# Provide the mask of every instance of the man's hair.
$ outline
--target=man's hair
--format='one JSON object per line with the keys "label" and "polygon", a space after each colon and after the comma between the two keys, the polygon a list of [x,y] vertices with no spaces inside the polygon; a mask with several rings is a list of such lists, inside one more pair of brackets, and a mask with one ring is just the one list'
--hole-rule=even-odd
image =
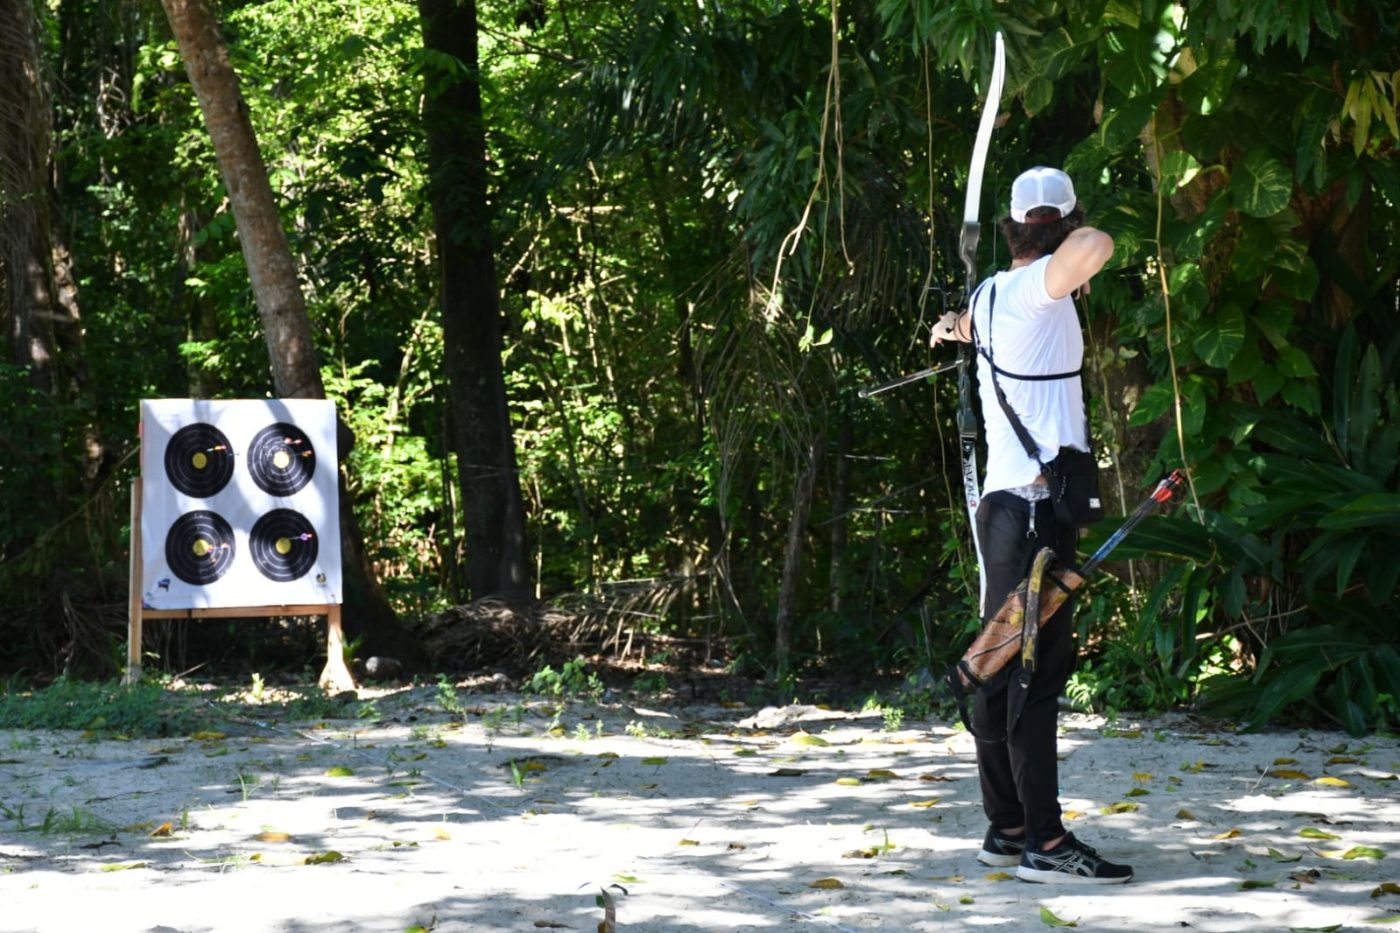
{"label": "man's hair", "polygon": [[1010,250],[1012,259],[1036,259],[1054,252],[1071,232],[1084,224],[1084,211],[1077,205],[1072,212],[1060,218],[1055,207],[1040,207],[1027,211],[1027,223],[1017,223],[1008,216],[1003,218],[998,225]]}

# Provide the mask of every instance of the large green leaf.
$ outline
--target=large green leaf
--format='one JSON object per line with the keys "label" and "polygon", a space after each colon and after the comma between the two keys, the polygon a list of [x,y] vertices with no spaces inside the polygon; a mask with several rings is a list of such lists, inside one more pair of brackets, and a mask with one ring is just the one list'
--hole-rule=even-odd
{"label": "large green leaf", "polygon": [[1245,340],[1225,368],[1225,377],[1231,385],[1238,385],[1242,382],[1248,382],[1258,375],[1260,368],[1264,366],[1264,356],[1259,351],[1259,336],[1246,324]]}
{"label": "large green leaf", "polygon": [[[1231,55],[1228,47],[1222,45],[1204,65],[1198,68],[1181,82],[1178,93],[1185,104],[1197,113],[1204,116],[1214,113],[1229,99],[1232,86],[1242,67],[1241,63]],[[1195,57],[1201,57],[1201,53],[1197,52]]]}
{"label": "large green leaf", "polygon": [[1306,353],[1300,348],[1292,345],[1279,348],[1277,356],[1277,364],[1280,372],[1285,376],[1291,378],[1303,378],[1316,377],[1317,373]]}
{"label": "large green leaf", "polygon": [[1201,360],[1211,366],[1223,368],[1229,365],[1244,344],[1246,323],[1243,311],[1234,302],[1222,305],[1215,317],[1205,321],[1205,327],[1195,338],[1194,347]]}
{"label": "large green leaf", "polygon": [[1143,394],[1126,421],[1130,427],[1147,425],[1172,410],[1174,399],[1173,389],[1169,380],[1163,380],[1152,385]]}
{"label": "large green leaf", "polygon": [[1148,516],[1130,533],[1118,547],[1115,558],[1153,555],[1184,558],[1199,564],[1210,563],[1217,556],[1218,544],[1209,531],[1192,520],[1178,516]]}
{"label": "large green leaf", "polygon": [[1265,683],[1245,724],[1247,729],[1258,729],[1268,724],[1285,706],[1301,700],[1314,693],[1320,680],[1329,667],[1328,661],[1314,657],[1272,674]]}
{"label": "large green leaf", "polygon": [[1133,98],[1149,95],[1160,85],[1165,76],[1162,51],[1158,44],[1157,28],[1116,29],[1104,36],[1108,51],[1103,69],[1107,81],[1128,97]]}
{"label": "large green leaf", "polygon": [[1230,187],[1232,204],[1241,211],[1254,217],[1265,218],[1278,213],[1288,206],[1293,186],[1292,175],[1284,164],[1266,152],[1257,149],[1249,152],[1232,169]]}
{"label": "large green leaf", "polygon": [[1099,134],[1105,149],[1115,153],[1120,152],[1130,144],[1136,142],[1145,127],[1152,118],[1164,93],[1159,89],[1150,95],[1131,99],[1119,105],[1105,115]]}
{"label": "large green leaf", "polygon": [[1332,530],[1343,530],[1363,528],[1375,528],[1393,536],[1400,536],[1400,493],[1372,493],[1360,496],[1322,518],[1318,523],[1319,527]]}
{"label": "large green leaf", "polygon": [[1400,551],[1395,548],[1376,547],[1371,551],[1369,571],[1367,575],[1367,596],[1371,605],[1380,606],[1389,601],[1395,593],[1397,584],[1400,580]]}

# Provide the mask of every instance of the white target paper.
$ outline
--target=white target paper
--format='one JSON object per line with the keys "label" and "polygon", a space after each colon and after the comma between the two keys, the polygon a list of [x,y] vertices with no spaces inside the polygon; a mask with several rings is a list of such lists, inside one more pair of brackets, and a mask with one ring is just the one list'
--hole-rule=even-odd
{"label": "white target paper", "polygon": [[276,605],[340,604],[342,594],[335,407],[331,401],[302,399],[236,400],[157,399],[141,401],[141,430],[143,605],[149,609],[231,608]]}

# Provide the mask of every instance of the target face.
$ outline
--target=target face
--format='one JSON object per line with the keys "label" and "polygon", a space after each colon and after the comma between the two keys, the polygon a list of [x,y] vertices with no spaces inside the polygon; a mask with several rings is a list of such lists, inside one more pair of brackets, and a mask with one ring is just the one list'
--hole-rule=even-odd
{"label": "target face", "polygon": [[147,609],[187,609],[340,604],[342,587],[335,405],[329,401],[301,399],[227,400],[158,399],[141,401],[141,599]]}
{"label": "target face", "polygon": [[164,465],[166,476],[175,488],[186,495],[199,498],[211,497],[221,491],[233,476],[235,460],[228,438],[214,426],[206,423],[194,423],[179,429],[171,438],[165,450]]}
{"label": "target face", "polygon": [[171,526],[165,540],[165,554],[168,565],[179,579],[193,585],[204,585],[212,583],[225,575],[233,563],[236,551],[235,537],[232,526],[217,513],[206,510],[198,510],[181,515]]}
{"label": "target face", "polygon": [[290,496],[305,487],[315,475],[316,453],[308,435],[295,425],[280,422],[262,429],[255,435],[249,448],[247,458],[249,473],[259,488],[272,496]]}
{"label": "target face", "polygon": [[315,564],[318,552],[317,536],[310,522],[301,513],[288,509],[276,509],[262,516],[254,523],[249,536],[249,550],[254,564],[265,577],[278,582],[289,582],[305,575]]}

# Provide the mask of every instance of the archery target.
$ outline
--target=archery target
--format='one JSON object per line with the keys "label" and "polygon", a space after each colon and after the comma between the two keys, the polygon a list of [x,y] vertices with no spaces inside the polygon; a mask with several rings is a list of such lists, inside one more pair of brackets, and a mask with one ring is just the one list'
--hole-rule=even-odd
{"label": "archery target", "polygon": [[269,579],[279,582],[290,582],[303,576],[314,566],[319,550],[315,530],[302,514],[289,509],[276,509],[258,518],[250,531],[249,540],[251,558],[261,573]]}
{"label": "archery target", "polygon": [[271,605],[336,604],[342,602],[335,407],[325,400],[212,400],[160,399],[141,401],[142,537],[142,599],[148,609],[236,608]]}
{"label": "archery target", "polygon": [[315,475],[315,450],[304,431],[292,424],[280,422],[260,430],[254,437],[248,452],[248,469],[253,480],[260,489],[272,496],[290,496],[306,486]]}
{"label": "archery target", "polygon": [[236,551],[236,546],[232,527],[217,513],[206,510],[196,510],[180,516],[170,527],[165,540],[165,557],[172,571],[184,582],[197,586],[212,583],[222,577],[232,564]]}
{"label": "archery target", "polygon": [[227,437],[214,426],[204,423],[196,423],[185,426],[174,433],[166,449],[164,463],[166,475],[177,490],[192,497],[205,498],[215,495],[224,488],[232,477],[234,468],[234,456]]}

